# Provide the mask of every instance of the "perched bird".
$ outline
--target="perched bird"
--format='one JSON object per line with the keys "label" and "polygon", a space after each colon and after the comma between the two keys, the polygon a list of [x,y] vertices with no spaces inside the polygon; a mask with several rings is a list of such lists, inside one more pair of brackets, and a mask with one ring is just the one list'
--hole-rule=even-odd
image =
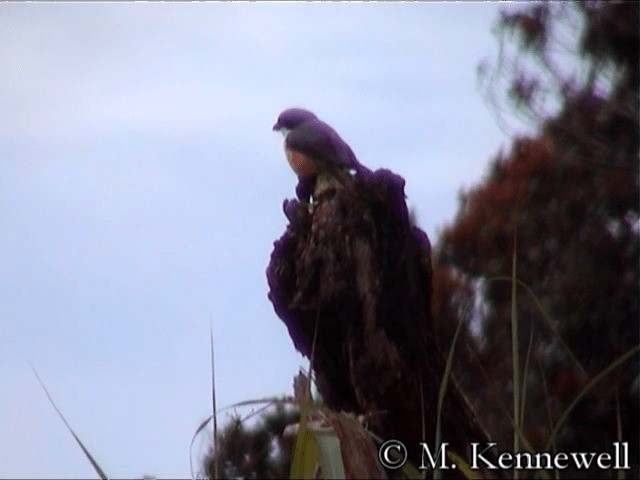
{"label": "perched bird", "polygon": [[326,176],[334,178],[346,186],[353,171],[358,172],[363,168],[349,146],[332,127],[319,119],[313,112],[300,108],[292,108],[284,111],[280,114],[272,130],[282,132],[285,137],[285,153],[289,164],[300,180],[298,195],[308,196],[303,187],[308,186],[309,182]]}

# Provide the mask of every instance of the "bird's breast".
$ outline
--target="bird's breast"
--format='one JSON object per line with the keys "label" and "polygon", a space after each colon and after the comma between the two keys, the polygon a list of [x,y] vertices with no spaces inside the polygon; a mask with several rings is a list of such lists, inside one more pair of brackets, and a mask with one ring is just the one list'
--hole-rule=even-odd
{"label": "bird's breast", "polygon": [[310,177],[318,174],[317,167],[314,161],[303,153],[291,149],[285,148],[285,152],[288,162],[295,173],[300,177]]}

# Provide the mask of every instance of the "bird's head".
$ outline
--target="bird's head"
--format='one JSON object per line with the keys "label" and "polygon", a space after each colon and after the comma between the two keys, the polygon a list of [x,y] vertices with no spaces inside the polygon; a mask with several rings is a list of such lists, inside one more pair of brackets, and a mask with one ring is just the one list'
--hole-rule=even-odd
{"label": "bird's head", "polygon": [[313,119],[317,119],[316,115],[306,109],[298,108],[292,108],[283,111],[278,117],[277,121],[273,127],[273,131],[281,131],[285,134],[299,125],[305,122]]}

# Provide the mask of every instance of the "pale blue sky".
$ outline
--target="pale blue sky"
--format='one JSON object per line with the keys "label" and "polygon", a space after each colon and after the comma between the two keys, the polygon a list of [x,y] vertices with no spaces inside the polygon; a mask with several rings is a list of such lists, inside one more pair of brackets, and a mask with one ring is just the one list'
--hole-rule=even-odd
{"label": "pale blue sky", "polygon": [[476,65],[484,58],[496,58],[497,44],[490,31],[499,14],[497,3],[289,3],[106,3],[0,4],[0,333],[0,477],[94,477],[92,469],[48,403],[28,365],[33,361],[68,419],[108,474],[114,477],[189,477],[188,448],[193,432],[210,411],[209,324],[212,320],[216,342],[218,405],[291,392],[291,379],[306,362],[298,355],[267,298],[265,271],[274,242],[284,231],[283,199],[293,197],[296,182],[284,159],[280,137],[270,128],[284,107],[305,106],[336,128],[368,168],[387,167],[406,178],[408,202],[434,243],[438,229],[454,217],[458,190],[480,180],[489,159],[508,142],[476,87]]}

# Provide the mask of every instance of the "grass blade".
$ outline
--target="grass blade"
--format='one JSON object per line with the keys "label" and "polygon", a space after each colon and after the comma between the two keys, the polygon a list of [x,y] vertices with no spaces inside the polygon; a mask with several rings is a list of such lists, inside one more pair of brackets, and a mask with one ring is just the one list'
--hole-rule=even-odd
{"label": "grass blade", "polygon": [[[517,283],[524,288],[535,303],[541,313],[544,320],[547,326],[560,342],[565,350],[571,358],[584,380],[588,378],[587,372],[571,349],[554,326],[552,321],[542,305],[540,301],[528,285],[519,279],[515,279]],[[488,281],[512,281],[512,277],[504,276],[495,276],[487,278]]]}
{"label": "grass blade", "polygon": [[40,385],[44,391],[50,402],[81,449],[98,475],[101,480],[108,480],[107,476],[87,449],[76,434],[54,401],[36,370],[34,366],[30,364],[31,368],[35,375]]}
{"label": "grass blade", "polygon": [[615,360],[606,368],[588,382],[579,393],[573,401],[562,414],[555,426],[546,445],[544,450],[548,451],[552,442],[555,441],[555,437],[573,409],[586,394],[590,390],[600,381],[604,379],[607,375],[620,366],[627,360],[640,351],[640,345],[638,345]]}
{"label": "grass blade", "polygon": [[290,479],[297,479],[313,478],[315,467],[317,460],[317,454],[315,442],[308,428],[308,418],[310,411],[310,402],[303,399],[300,403],[300,421],[298,430],[292,452],[292,458],[290,470]]}
{"label": "grass blade", "polygon": [[[520,419],[520,383],[519,360],[518,316],[517,315],[517,290],[516,261],[517,239],[514,238],[514,248],[512,258],[512,275],[511,280],[512,286],[511,309],[512,357],[513,383],[513,418],[514,424],[513,447],[513,452],[519,452],[519,439],[517,431],[521,430]],[[513,473],[514,479],[518,479],[518,472],[514,469]]]}
{"label": "grass blade", "polygon": [[[313,364],[318,333],[318,329],[320,312],[320,307],[317,308],[309,367],[309,373],[305,390],[295,391],[296,400],[299,402],[300,416],[299,426],[292,452],[292,457],[290,469],[290,479],[307,478],[313,478],[317,462],[318,455],[316,442],[308,427],[309,415],[312,409],[312,399],[311,392],[313,369]],[[294,390],[296,389],[294,381]]]}
{"label": "grass blade", "polygon": [[[422,375],[420,375],[419,380],[420,393],[421,409],[422,431],[421,438],[426,439],[426,416],[424,396],[424,392],[422,379]],[[436,442],[438,441],[439,434],[438,430],[440,427],[439,417],[436,424]],[[422,476],[423,480],[425,480],[427,473],[426,469],[425,469]],[[439,449],[436,443],[436,451],[440,450]],[[436,474],[434,473],[434,479]],[[438,414],[440,413],[438,409]]]}
{"label": "grass blade", "polygon": [[212,415],[206,418],[198,427],[192,437],[189,449],[189,455],[190,471],[192,480],[195,479],[192,458],[193,445],[199,433],[206,427],[209,422],[213,420],[213,430],[212,449],[214,453],[214,478],[218,479],[219,475],[217,455],[215,455],[216,442],[217,438],[217,415],[215,389],[215,379],[214,356],[214,346],[212,328],[211,322],[210,324],[210,336],[211,368],[212,400]]}
{"label": "grass blade", "polygon": [[215,479],[219,478],[218,454],[215,454],[217,447],[217,409],[216,405],[215,382],[214,350],[214,346],[212,326],[210,322],[210,344],[211,366],[211,377],[212,399],[213,446],[214,452],[214,477]]}
{"label": "grass blade", "polygon": [[477,473],[473,471],[467,462],[458,455],[452,451],[447,451],[447,456],[451,459],[458,469],[466,479],[471,480],[475,480],[480,478]]}
{"label": "grass blade", "polygon": [[[617,435],[617,439],[619,443],[623,443],[623,436],[621,423],[620,406],[618,391],[616,388],[616,413]],[[622,469],[617,469],[617,480],[625,480],[625,471]]]}
{"label": "grass blade", "polygon": [[526,400],[526,396],[527,380],[529,368],[532,347],[533,339],[533,323],[530,326],[530,333],[529,340],[525,362],[522,381],[522,389],[520,417],[520,425],[524,425],[525,408]]}
{"label": "grass blade", "polygon": [[[538,364],[542,381],[548,420],[549,426],[549,432],[553,431],[553,422],[551,409],[550,402],[550,398],[548,393],[548,389],[544,372],[541,365]],[[555,441],[552,441],[551,446],[553,455],[555,456],[557,452],[556,448]],[[554,473],[554,478],[557,480],[561,479],[560,478],[559,470],[555,468]]]}
{"label": "grass blade", "polygon": [[207,425],[212,418],[213,417],[209,416],[199,426],[193,435],[190,443],[189,452],[190,471],[192,480],[196,479],[195,478],[192,459],[193,457],[192,453],[193,447],[194,442],[198,435]]}
{"label": "grass blade", "polygon": [[[447,386],[451,373],[454,357],[455,348],[459,334],[460,333],[463,320],[461,316],[458,322],[446,363],[442,381],[439,390],[436,417],[436,433],[435,446],[436,452],[440,450],[441,436],[441,417],[443,404]],[[435,468],[433,478],[436,480],[442,478],[442,473],[440,468]]]}

